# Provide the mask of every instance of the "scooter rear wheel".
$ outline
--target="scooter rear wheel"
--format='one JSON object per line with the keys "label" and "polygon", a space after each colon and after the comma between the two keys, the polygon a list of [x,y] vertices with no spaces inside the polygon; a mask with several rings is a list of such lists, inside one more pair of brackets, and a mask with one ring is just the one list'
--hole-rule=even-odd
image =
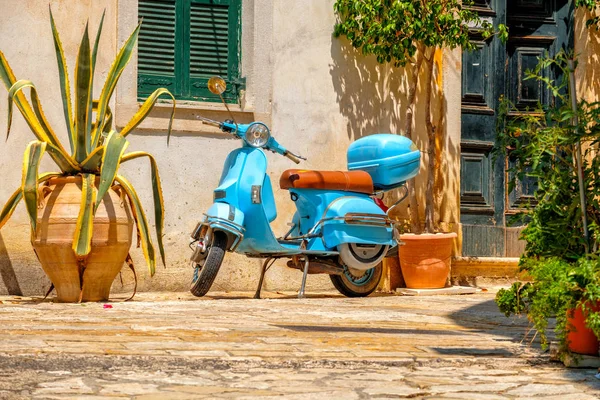
{"label": "scooter rear wheel", "polygon": [[194,271],[194,275],[191,286],[190,291],[194,296],[201,297],[205,295],[210,289],[215,279],[224,258],[227,242],[227,237],[225,233],[216,231],[213,235],[213,240],[203,265],[197,264]]}
{"label": "scooter rear wheel", "polygon": [[330,275],[330,278],[335,288],[342,294],[347,297],[365,297],[375,291],[382,277],[383,267],[382,262],[374,267],[365,271],[353,270],[344,265],[344,274],[340,275]]}

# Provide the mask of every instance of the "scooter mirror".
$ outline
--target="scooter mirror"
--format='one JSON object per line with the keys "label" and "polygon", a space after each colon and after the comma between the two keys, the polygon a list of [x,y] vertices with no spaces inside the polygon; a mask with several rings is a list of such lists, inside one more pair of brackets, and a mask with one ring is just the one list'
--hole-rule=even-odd
{"label": "scooter mirror", "polygon": [[227,86],[225,80],[222,78],[218,76],[212,76],[208,81],[208,88],[210,92],[216,95],[220,95],[225,92]]}

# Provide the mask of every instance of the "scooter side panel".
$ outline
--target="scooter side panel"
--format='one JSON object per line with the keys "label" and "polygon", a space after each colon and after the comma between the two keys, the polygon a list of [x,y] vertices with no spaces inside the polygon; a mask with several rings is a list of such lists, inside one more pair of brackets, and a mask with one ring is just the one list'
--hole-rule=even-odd
{"label": "scooter side panel", "polygon": [[[385,226],[378,226],[355,224],[349,224],[342,220],[332,220],[324,223],[323,230],[323,240],[326,246],[334,248],[343,243],[375,244],[395,246],[396,244],[393,235],[393,228]],[[358,198],[344,197],[339,199],[329,206],[326,217],[344,216],[350,213],[364,213],[385,216],[385,213],[374,202],[371,198]]]}
{"label": "scooter side panel", "polygon": [[[337,217],[343,217],[348,213],[367,213],[381,215],[386,215],[367,194],[338,191],[331,191],[308,189],[293,189],[289,191],[298,196],[296,203],[298,211],[294,221],[299,226],[293,231],[293,235],[305,234],[322,219]],[[307,249],[318,248],[333,250],[341,243],[382,244],[395,245],[392,229],[387,227],[348,224],[342,220],[332,220],[324,222],[318,229],[322,234],[322,240],[311,240]]]}

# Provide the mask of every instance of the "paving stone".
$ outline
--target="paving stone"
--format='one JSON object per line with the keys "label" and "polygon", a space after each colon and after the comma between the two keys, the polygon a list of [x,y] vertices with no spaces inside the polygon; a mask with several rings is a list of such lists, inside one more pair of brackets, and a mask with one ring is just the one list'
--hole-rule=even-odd
{"label": "paving stone", "polygon": [[552,395],[563,395],[572,394],[578,390],[572,385],[570,384],[561,385],[543,384],[528,384],[512,390],[506,392],[506,394],[513,396],[530,397],[539,396],[543,396],[546,398]]}
{"label": "paving stone", "polygon": [[429,387],[428,390],[432,393],[446,393],[459,392],[461,393],[466,392],[485,393],[483,392],[495,393],[499,393],[511,388],[514,388],[520,384],[516,383],[497,382],[495,383],[477,383],[454,385],[438,385]]}
{"label": "paving stone", "polygon": [[369,388],[362,391],[368,395],[375,396],[382,395],[400,397],[409,397],[413,398],[416,396],[422,396],[430,393],[425,390],[416,388],[406,385],[399,386],[395,385],[387,385],[383,387]]}
{"label": "paving stone", "polygon": [[[439,395],[439,397],[445,399],[468,400],[483,400],[481,399],[490,400],[501,400],[510,399],[507,397],[496,394],[486,393],[485,394],[479,393],[467,393],[463,392],[461,393],[450,393]],[[430,400],[429,396],[427,399]]]}
{"label": "paving stone", "polygon": [[129,395],[131,396],[145,394],[158,392],[158,386],[154,384],[130,382],[126,383],[120,383],[116,384],[104,385],[98,394],[105,395]]}
{"label": "paving stone", "polygon": [[49,394],[90,394],[94,393],[93,389],[84,382],[83,378],[79,377],[63,380],[59,380],[51,382],[45,382],[39,384],[40,388],[35,390],[34,395]]}

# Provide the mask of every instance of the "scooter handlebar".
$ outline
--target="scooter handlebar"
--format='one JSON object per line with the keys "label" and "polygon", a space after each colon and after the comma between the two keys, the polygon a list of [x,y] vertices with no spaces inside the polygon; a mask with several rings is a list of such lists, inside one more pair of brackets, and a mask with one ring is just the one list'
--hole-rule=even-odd
{"label": "scooter handlebar", "polygon": [[301,159],[296,156],[288,151],[287,150],[284,154],[284,156],[293,161],[294,163],[299,164],[301,161]]}

